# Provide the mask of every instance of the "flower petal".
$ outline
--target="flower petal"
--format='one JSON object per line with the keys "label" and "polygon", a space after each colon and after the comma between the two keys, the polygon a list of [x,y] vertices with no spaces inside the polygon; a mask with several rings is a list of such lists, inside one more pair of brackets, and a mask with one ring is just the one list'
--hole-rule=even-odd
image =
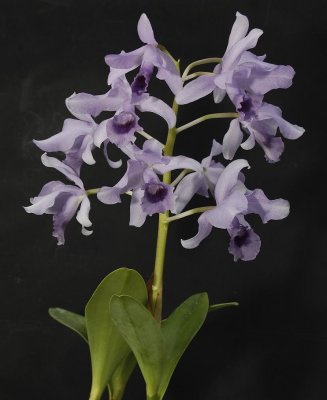
{"label": "flower petal", "polygon": [[105,59],[106,64],[110,66],[111,68],[127,70],[132,70],[136,68],[140,65],[142,61],[142,57],[146,46],[142,46],[142,47],[135,50],[127,53],[123,51],[119,54],[115,54],[107,55]]}
{"label": "flower petal", "polygon": [[136,189],[138,190],[134,190],[132,196],[130,206],[130,218],[129,225],[139,227],[143,225],[146,219],[147,215],[143,210],[141,205],[141,201],[143,197],[144,193],[144,191],[140,189]]}
{"label": "flower petal", "polygon": [[159,99],[151,96],[149,96],[149,97],[143,100],[137,106],[138,109],[142,112],[151,112],[156,114],[160,116],[165,119],[167,123],[169,128],[171,128],[175,126],[176,122],[176,116],[174,112],[171,107],[166,104],[166,103]]}
{"label": "flower petal", "polygon": [[218,180],[215,190],[215,196],[218,205],[224,201],[224,199],[228,197],[231,191],[235,186],[238,182],[241,169],[246,168],[244,167],[250,168],[250,167],[247,161],[243,159],[239,159],[231,162],[224,170],[221,174]]}
{"label": "flower petal", "polygon": [[241,219],[246,223],[240,223],[239,219],[235,218],[232,228],[228,230],[231,238],[228,250],[230,254],[234,255],[234,261],[240,259],[244,261],[249,261],[255,259],[260,250],[261,245],[261,241],[259,236],[258,236],[244,219]]}
{"label": "flower petal", "polygon": [[57,159],[53,157],[49,157],[45,152],[41,157],[41,160],[43,164],[47,167],[54,168],[65,175],[67,178],[73,182],[82,189],[84,189],[84,186],[82,181],[77,175],[75,171],[70,167]]}
{"label": "flower petal", "polygon": [[207,220],[204,214],[203,214],[199,217],[198,222],[198,232],[194,237],[187,240],[181,240],[181,243],[184,248],[191,249],[196,247],[210,234],[212,230],[212,226],[210,224]]}
{"label": "flower petal", "polygon": [[83,197],[81,196],[70,196],[64,199],[64,203],[58,206],[61,210],[53,216],[53,237],[57,238],[57,244],[62,246],[65,242],[64,232],[67,224],[74,216]]}
{"label": "flower petal", "polygon": [[263,33],[263,31],[255,28],[251,30],[247,36],[237,42],[228,49],[223,57],[222,66],[222,72],[228,71],[232,69],[236,66],[240,59],[242,55],[245,51],[255,47],[259,38]]}
{"label": "flower petal", "polygon": [[140,40],[144,43],[156,46],[157,44],[156,39],[155,41],[153,30],[150,22],[148,18],[145,13],[143,13],[140,18],[138,22],[137,29]]}
{"label": "flower petal", "polygon": [[185,176],[179,183],[175,190],[176,200],[176,208],[175,206],[176,213],[180,213],[185,207],[193,197],[203,185],[205,179],[203,175],[197,172],[191,173]]}
{"label": "flower petal", "polygon": [[237,215],[246,211],[248,206],[248,202],[244,193],[244,190],[234,189],[232,193],[223,201],[220,204],[218,201],[217,207],[211,210],[205,212],[207,220],[211,223],[210,224],[218,228],[225,229],[230,228],[232,222]]}
{"label": "flower petal", "polygon": [[92,226],[92,222],[90,221],[89,216],[90,206],[91,208],[90,202],[88,196],[84,196],[84,197],[81,203],[80,208],[76,216],[77,221],[84,227],[88,227]]}
{"label": "flower petal", "polygon": [[122,161],[121,159],[117,161],[113,161],[109,158],[108,154],[108,150],[109,140],[107,139],[104,144],[103,148],[103,152],[106,160],[109,166],[112,168],[116,169],[121,167],[122,165]]}
{"label": "flower petal", "polygon": [[249,21],[247,17],[238,12],[236,14],[236,19],[234,23],[229,37],[228,44],[226,51],[227,51],[236,43],[245,37],[248,31],[249,27]]}
{"label": "flower petal", "polygon": [[142,162],[131,160],[127,161],[127,169],[124,175],[117,184],[113,187],[102,187],[97,194],[98,199],[102,202],[106,204],[113,204],[121,202],[120,195],[130,190],[138,188],[143,185],[143,174],[146,167]]}
{"label": "flower petal", "polygon": [[177,94],[176,98],[176,102],[181,105],[190,103],[199,99],[211,93],[216,87],[214,82],[215,76],[205,76],[205,75],[197,78],[189,83]]}
{"label": "flower petal", "polygon": [[223,139],[223,155],[225,159],[229,160],[233,159],[236,152],[242,142],[243,138],[243,133],[240,127],[239,120],[236,118],[231,121],[231,122],[228,130]]}
{"label": "flower petal", "polygon": [[248,202],[248,213],[253,213],[258,214],[261,218],[263,223],[266,223],[271,220],[280,220],[288,216],[290,207],[288,200],[281,199],[269,200],[261,189],[257,189],[246,195]]}
{"label": "flower petal", "polygon": [[34,143],[42,150],[46,152],[55,152],[60,151],[65,152],[72,148],[76,139],[81,136],[92,134],[95,125],[88,122],[72,119],[68,118],[64,122],[62,131],[54,135],[47,139],[43,140],[33,140]]}
{"label": "flower petal", "polygon": [[94,138],[93,136],[94,144],[98,147],[100,147],[103,142],[108,140],[107,127],[106,129],[108,120],[109,119],[102,121],[97,127],[94,132]]}

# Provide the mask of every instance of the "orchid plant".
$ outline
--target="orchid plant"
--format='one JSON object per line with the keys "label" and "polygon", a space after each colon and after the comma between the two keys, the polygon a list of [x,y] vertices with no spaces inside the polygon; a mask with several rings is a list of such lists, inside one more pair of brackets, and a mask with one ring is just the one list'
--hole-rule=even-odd
{"label": "orchid plant", "polygon": [[[33,140],[44,153],[41,158],[43,164],[60,172],[70,183],[52,181],[44,185],[38,196],[31,199],[31,205],[24,208],[28,213],[53,215],[53,234],[59,246],[65,244],[65,227],[74,216],[81,225],[83,236],[92,234],[90,217],[90,197],[95,196],[104,204],[120,204],[122,196],[130,196],[130,225],[141,227],[149,216],[158,214],[158,232],[153,275],[147,283],[134,269],[120,268],[110,273],[100,284],[87,304],[84,316],[57,308],[50,309],[51,316],[78,333],[89,344],[92,369],[92,383],[89,400],[100,400],[107,386],[111,400],[123,399],[125,386],[137,363],[146,383],[146,399],[162,400],[178,361],[210,311],[238,304],[234,302],[211,305],[205,292],[187,298],[167,319],[162,319],[163,277],[167,234],[170,223],[198,213],[198,233],[194,237],[181,240],[182,246],[188,249],[197,247],[211,232],[213,227],[226,230],[230,238],[228,250],[235,260],[251,261],[259,254],[261,240],[246,220],[247,214],[258,214],[263,223],[284,218],[289,214],[289,202],[283,199],[269,200],[261,189],[250,189],[246,186],[244,173],[250,164],[243,158],[235,159],[235,154],[252,149],[257,143],[263,151],[265,159],[272,164],[278,162],[284,149],[284,142],[277,132],[287,139],[297,139],[304,133],[304,129],[285,120],[279,107],[264,102],[264,95],[274,89],[291,87],[294,71],[292,67],[267,63],[264,56],[257,56],[251,52],[263,32],[259,29],[250,30],[247,16],[237,13],[224,56],[203,59],[193,62],[180,74],[180,61],[175,60],[165,47],[156,41],[150,21],[145,14],[141,15],[137,26],[138,36],[145,45],[135,50],[106,56],[105,61],[111,69],[108,78],[109,90],[103,94],[75,93],[66,100],[66,105],[73,117],[65,120],[61,132],[45,140]],[[210,153],[200,162],[185,155],[173,155],[175,141],[182,132],[209,119],[231,119],[229,127],[221,142],[213,140]],[[108,154],[113,147],[118,147],[128,162],[121,178],[114,186],[86,189],[80,175],[82,164],[94,165],[95,161],[92,152],[97,147],[102,147],[109,168],[123,168],[123,160],[113,161]],[[228,96],[232,105],[231,112],[219,112],[201,116],[182,126],[176,125],[179,105],[190,103],[211,94],[216,105]],[[169,127],[165,144],[143,130],[138,116],[144,112],[151,112],[164,119]],[[149,81],[156,78],[165,82],[174,96],[172,107],[148,93]],[[185,210],[194,195],[205,197],[203,206]],[[208,64],[214,65],[212,72],[191,70]],[[64,156],[58,158],[58,151]]]}

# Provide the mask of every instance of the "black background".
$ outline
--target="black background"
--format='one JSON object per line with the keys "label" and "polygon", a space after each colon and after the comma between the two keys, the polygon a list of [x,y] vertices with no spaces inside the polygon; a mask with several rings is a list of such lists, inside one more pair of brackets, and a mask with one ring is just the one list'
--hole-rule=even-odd
{"label": "black background", "polygon": [[[75,91],[99,94],[105,92],[108,69],[103,60],[106,54],[132,50],[140,46],[136,31],[136,24],[141,13],[146,12],[152,22],[157,40],[165,45],[185,66],[195,59],[222,55],[237,10],[249,17],[251,27],[263,28],[264,32],[255,52],[268,55],[268,61],[279,64],[291,64],[297,72],[291,89],[270,94],[266,98],[283,109],[285,118],[306,128],[305,136],[294,142],[288,141],[281,161],[276,165],[267,164],[260,149],[247,153],[240,151],[237,157],[247,157],[252,167],[247,173],[247,187],[261,187],[270,198],[286,197],[291,203],[291,214],[287,219],[263,225],[255,218],[251,220],[262,239],[262,250],[254,262],[234,263],[227,251],[228,240],[226,232],[216,230],[196,250],[184,250],[178,241],[193,235],[197,230],[196,218],[174,223],[170,228],[165,278],[164,311],[166,315],[191,294],[207,290],[212,303],[237,300],[241,306],[211,314],[178,366],[167,393],[166,399],[241,400],[319,400],[327,397],[327,306],[326,225],[324,188],[326,184],[325,165],[325,100],[326,4],[324,0],[299,1],[245,0],[241,1],[221,0],[175,1],[117,0],[79,1],[73,0],[5,1],[0,2],[0,100],[1,170],[0,308],[0,399],[87,399],[90,383],[89,350],[77,336],[50,319],[47,314],[48,306],[58,306],[82,313],[84,306],[95,287],[106,274],[120,266],[136,267],[147,279],[152,269],[156,232],[156,218],[152,217],[141,230],[128,226],[128,203],[107,207],[93,199],[91,216],[95,234],[87,238],[80,236],[80,227],[75,220],[67,227],[65,247],[58,247],[51,235],[51,217],[28,215],[22,209],[47,181],[61,178],[59,174],[42,166],[40,162],[41,153],[31,142],[33,138],[44,139],[61,130],[63,120],[69,116],[63,100]],[[183,153],[200,159],[208,154],[212,138],[221,138],[227,127],[227,122],[210,121],[179,136],[175,154]],[[87,187],[116,183],[122,171],[111,173],[98,151],[96,166],[83,168],[82,175]],[[209,96],[194,104],[182,107],[178,125],[217,109]],[[144,386],[140,373],[136,371],[127,389],[126,399],[144,399]],[[146,115],[142,120],[146,129],[163,140],[166,125],[155,115]],[[160,82],[152,85],[153,93],[171,102],[168,90]],[[226,101],[217,111],[232,110]]]}

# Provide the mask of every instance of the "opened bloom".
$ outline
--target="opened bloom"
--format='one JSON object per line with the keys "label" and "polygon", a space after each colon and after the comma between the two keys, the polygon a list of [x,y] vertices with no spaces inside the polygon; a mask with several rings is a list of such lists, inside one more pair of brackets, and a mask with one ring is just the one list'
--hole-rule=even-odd
{"label": "opened bloom", "polygon": [[147,91],[148,84],[155,66],[158,70],[156,77],[161,80],[164,80],[174,94],[178,93],[182,87],[182,80],[175,64],[170,56],[160,49],[158,44],[154,36],[153,30],[150,22],[146,15],[142,14],[139,20],[137,28],[138,34],[140,39],[145,45],[126,54],[123,50],[119,55],[107,55],[105,58],[106,63],[110,66],[111,70],[108,79],[108,84],[112,84],[117,78],[140,66],[140,69],[132,84],[132,89],[133,93],[141,94]]}
{"label": "opened bloom", "polygon": [[65,156],[63,163],[73,169],[77,175],[79,175],[81,166],[84,162],[90,165],[96,163],[91,152],[95,148],[93,135],[97,126],[97,124],[93,121],[83,121],[72,119],[66,119],[64,122],[62,131],[60,133],[56,134],[45,140],[33,140],[34,143],[42,150],[49,153],[54,152],[63,152]]}
{"label": "opened bloom", "polygon": [[175,113],[165,102],[146,93],[140,95],[133,93],[132,89],[126,78],[120,76],[113,84],[112,88],[105,95],[92,95],[84,93],[74,94],[66,100],[66,104],[71,113],[82,120],[89,121],[93,117],[97,117],[102,111],[115,111],[114,116],[101,122],[94,133],[94,144],[99,147],[104,142],[108,140],[119,147],[123,147],[134,140],[135,131],[143,130],[138,123],[139,118],[135,112],[136,109],[142,112],[151,112],[160,116],[166,120],[169,128],[175,127],[176,119]]}
{"label": "opened bloom", "polygon": [[227,230],[231,238],[229,250],[234,256],[235,260],[240,259],[247,261],[255,258],[260,248],[260,239],[253,231],[249,224],[245,221],[244,216],[251,213],[258,214],[261,218],[263,223],[273,220],[277,220],[285,218],[289,212],[289,203],[284,199],[269,200],[260,189],[249,191],[240,178],[240,171],[244,168],[249,166],[246,160],[235,160],[229,164],[219,176],[215,189],[215,196],[216,206],[209,210],[202,213],[198,220],[199,227],[198,232],[193,238],[181,241],[184,248],[193,248],[198,246],[211,232],[213,227]]}
{"label": "opened bloom", "polygon": [[143,225],[147,215],[151,215],[174,209],[175,203],[172,186],[162,183],[156,174],[160,174],[160,166],[168,164],[169,158],[162,155],[163,147],[156,139],[145,140],[142,150],[135,145],[133,143],[122,150],[131,157],[127,163],[127,169],[125,174],[115,186],[111,187],[102,187],[97,195],[98,199],[105,204],[113,204],[121,202],[121,195],[131,190],[130,225],[139,226]]}
{"label": "opened bloom", "polygon": [[63,245],[65,242],[65,228],[68,223],[74,216],[77,212],[76,219],[82,226],[82,234],[87,236],[93,233],[88,228],[93,225],[89,219],[90,203],[82,182],[73,169],[56,159],[43,154],[41,159],[43,164],[48,167],[52,167],[63,173],[67,178],[75,183],[75,185],[69,185],[65,184],[60,181],[52,181],[44,185],[41,191],[37,197],[31,198],[32,205],[24,208],[26,212],[38,215],[49,214],[53,214],[53,235],[57,240],[57,245]]}

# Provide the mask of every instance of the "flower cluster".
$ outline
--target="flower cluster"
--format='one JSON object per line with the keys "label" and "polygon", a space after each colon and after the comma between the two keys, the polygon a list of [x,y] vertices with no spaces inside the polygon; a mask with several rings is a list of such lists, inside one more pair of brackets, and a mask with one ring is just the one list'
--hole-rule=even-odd
{"label": "flower cluster", "polygon": [[[245,159],[233,159],[240,146],[244,150],[252,149],[256,143],[263,149],[267,162],[278,162],[284,147],[283,139],[277,136],[278,129],[286,139],[298,139],[305,130],[284,120],[280,108],[264,102],[264,95],[271,90],[290,87],[294,73],[293,67],[276,65],[265,62],[265,56],[256,56],[251,52],[263,32],[257,28],[248,32],[249,22],[245,16],[237,13],[225,53],[222,58],[200,60],[192,66],[202,65],[211,62],[216,64],[212,72],[198,72],[188,75],[192,63],[181,76],[178,63],[155,39],[151,24],[145,14],[141,16],[137,27],[139,38],[145,44],[134,51],[108,55],[104,58],[110,69],[108,80],[109,90],[103,94],[75,93],[66,100],[66,105],[73,117],[65,120],[61,132],[45,140],[34,140],[35,144],[45,152],[40,159],[45,166],[56,169],[74,184],[66,184],[60,181],[53,181],[46,184],[37,197],[31,199],[32,205],[24,208],[27,212],[37,214],[53,214],[53,236],[57,238],[59,244],[63,244],[65,227],[75,214],[85,236],[91,234],[89,217],[90,205],[89,196],[95,193],[100,201],[106,204],[120,203],[122,195],[130,195],[130,225],[141,227],[148,216],[160,213],[165,215],[166,223],[200,212],[198,233],[191,239],[180,241],[185,248],[195,248],[211,232],[213,227],[227,230],[230,237],[229,252],[234,256],[234,260],[253,260],[260,250],[260,239],[245,219],[248,214],[258,214],[264,223],[285,218],[289,212],[289,203],[284,199],[269,200],[261,189],[250,190],[245,185],[245,178],[242,171],[250,166]],[[224,114],[210,114],[181,127],[176,127],[176,106],[195,101],[213,92],[214,103],[219,103],[227,94],[233,105],[234,111],[225,115],[232,118],[229,128],[220,143],[214,139],[209,155],[200,162],[183,155],[172,156],[173,145],[176,135],[188,128],[209,118],[222,118]],[[92,152],[97,147],[102,147],[110,168],[120,168],[123,164],[122,160],[112,161],[107,154],[111,146],[117,146],[128,159],[125,173],[116,185],[86,190],[80,177],[82,164],[95,164]],[[144,112],[152,112],[165,120],[168,126],[168,138],[165,146],[144,131],[139,121],[139,115]],[[155,77],[165,82],[175,97],[173,108],[148,93],[149,81]],[[183,211],[195,194],[214,200],[214,205],[206,205],[193,210]],[[62,161],[46,154],[57,152],[65,154]],[[170,178],[171,171],[181,171],[173,182]],[[127,80],[136,68],[138,73]],[[219,156],[222,162],[216,161]],[[97,122],[103,116],[102,122]]]}

